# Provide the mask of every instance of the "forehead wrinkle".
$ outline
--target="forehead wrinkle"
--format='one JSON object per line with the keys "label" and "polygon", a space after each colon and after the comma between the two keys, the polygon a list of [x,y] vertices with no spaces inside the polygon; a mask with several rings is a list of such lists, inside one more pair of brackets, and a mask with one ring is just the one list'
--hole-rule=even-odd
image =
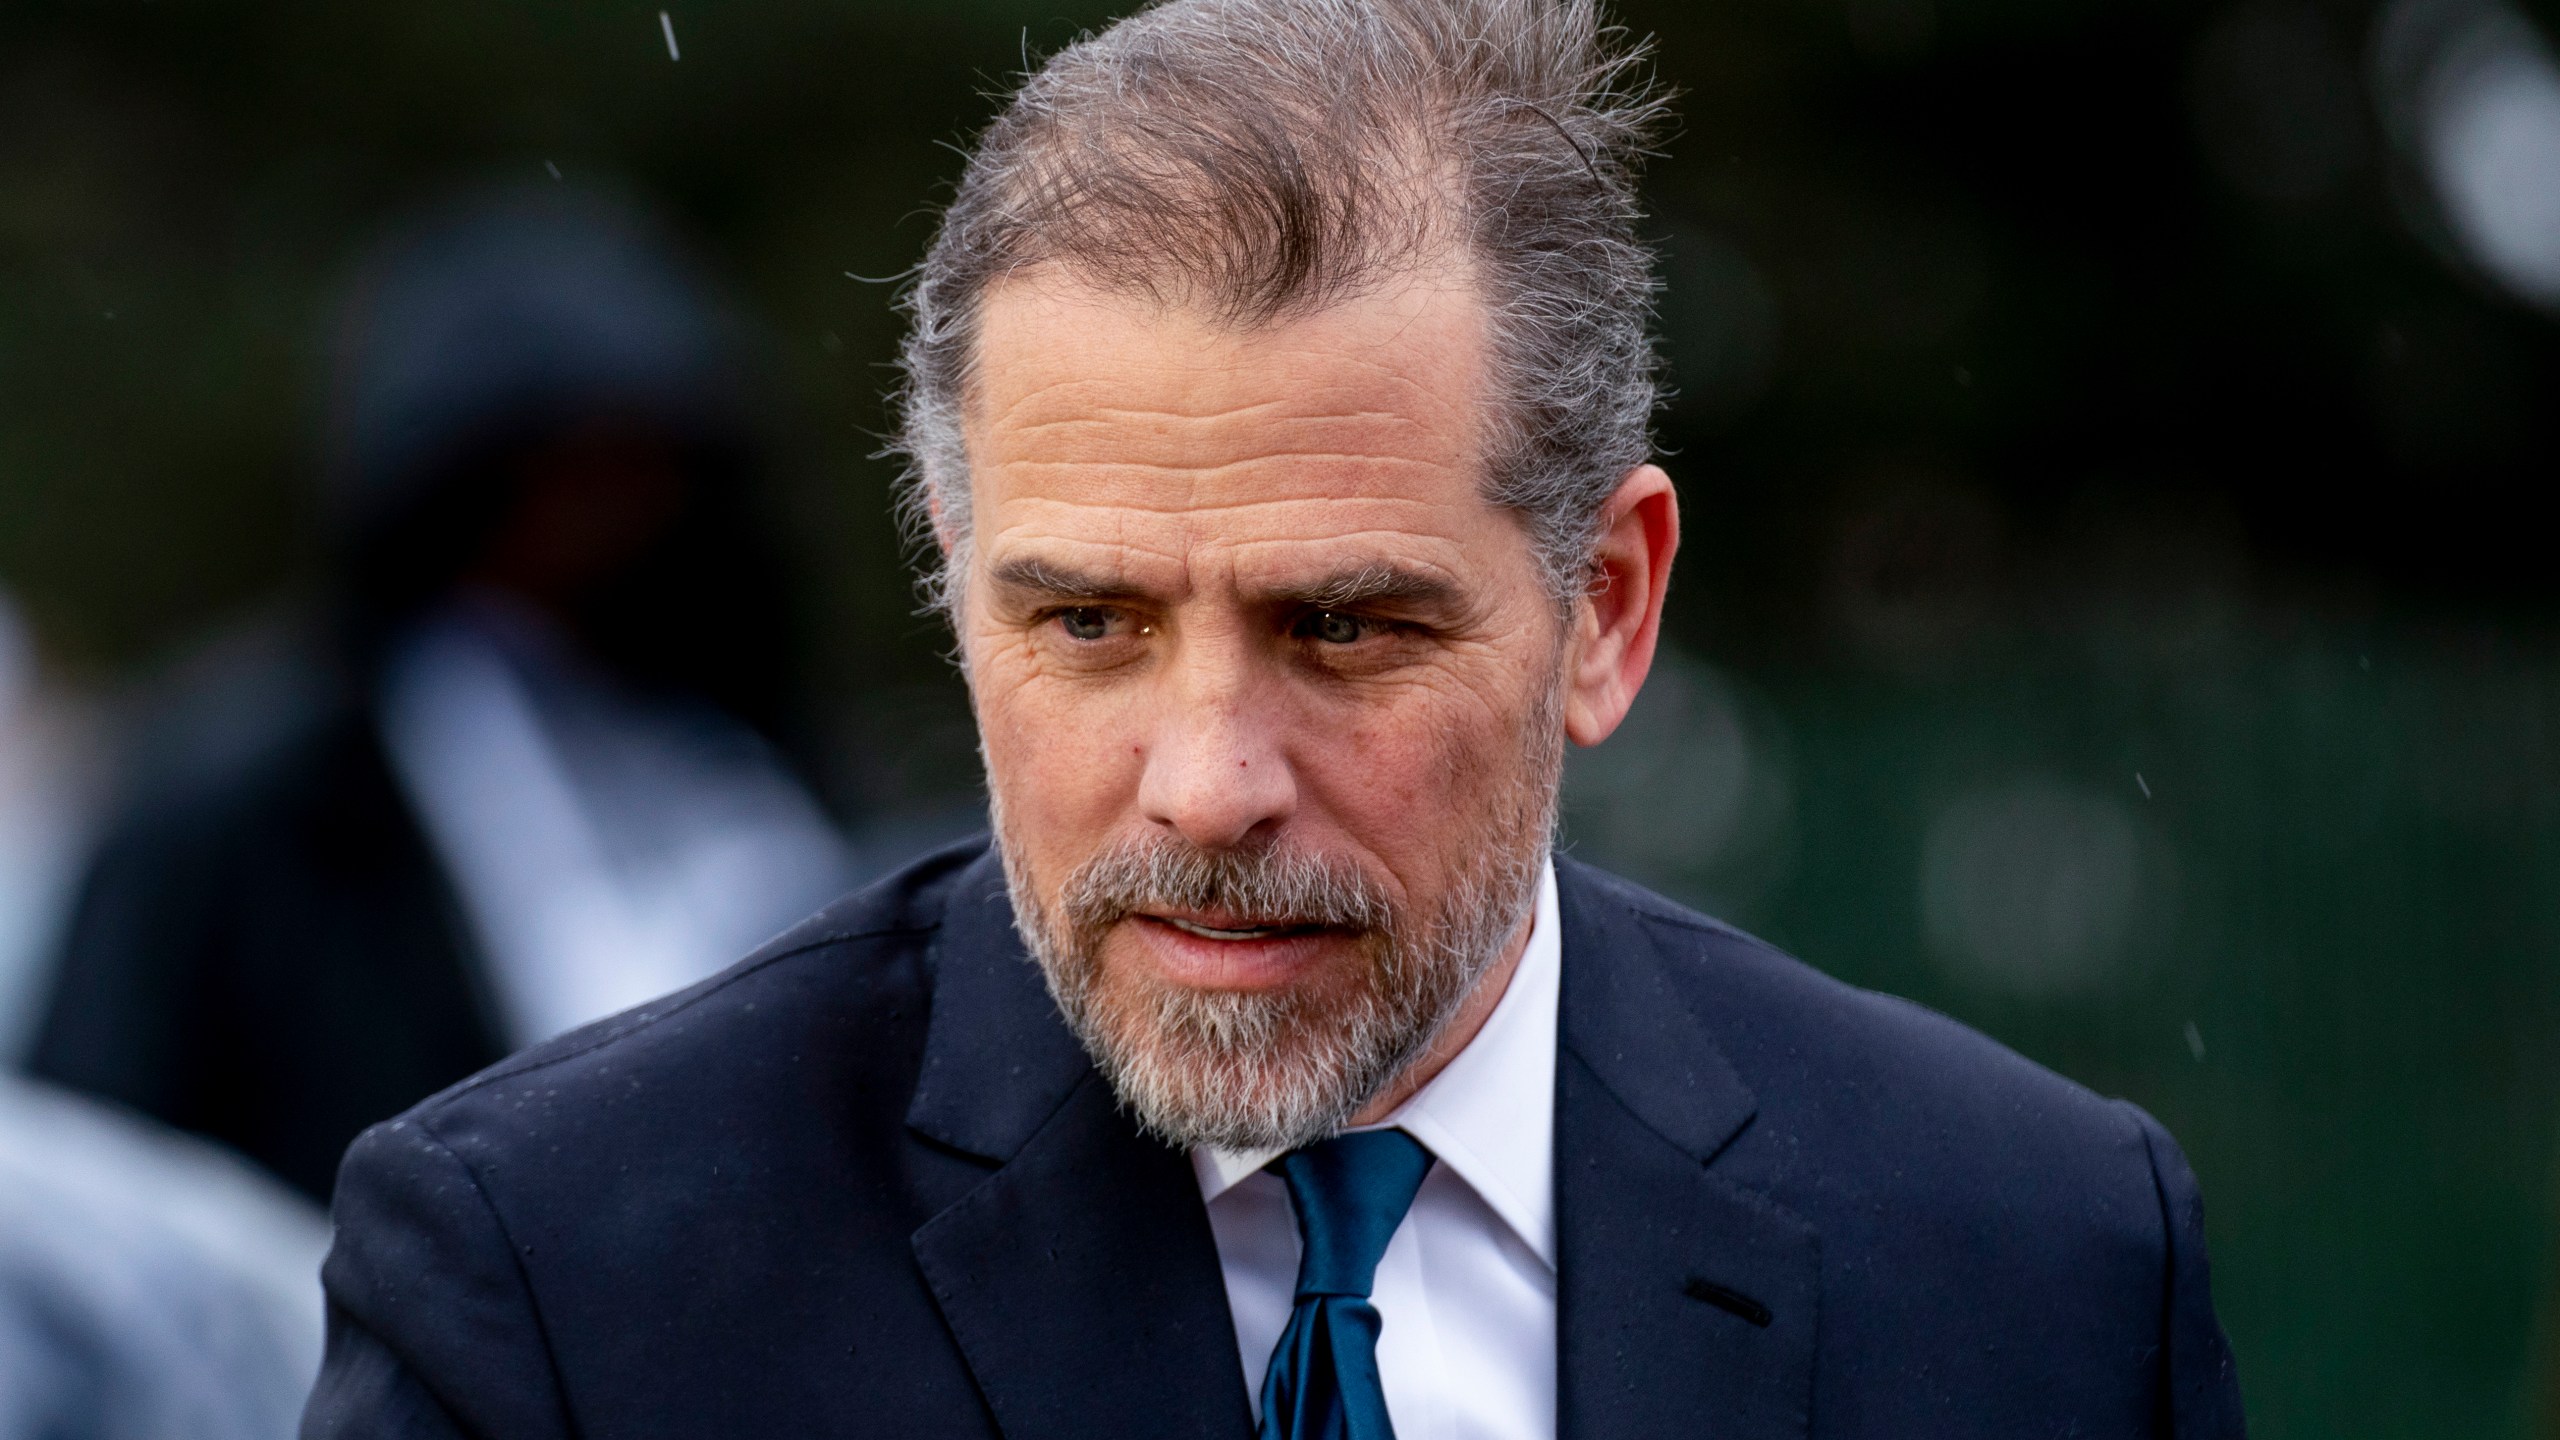
{"label": "forehead wrinkle", "polygon": [[1410,417],[1367,412],[1359,415],[1266,416],[1229,425],[1211,422],[1131,423],[1073,417],[1043,422],[1037,428],[989,427],[978,447],[983,467],[1055,472],[1063,467],[1202,472],[1235,471],[1268,464],[1318,465],[1336,469],[1429,467],[1435,470],[1473,472],[1472,441]]}
{"label": "forehead wrinkle", "polygon": [[1145,424],[1172,421],[1189,424],[1251,418],[1258,412],[1281,411],[1269,418],[1278,423],[1300,425],[1381,425],[1389,428],[1431,430],[1429,422],[1401,411],[1366,409],[1317,409],[1288,413],[1297,396],[1240,405],[1231,410],[1199,414],[1160,409],[1094,406],[1081,413],[1052,419],[1010,420],[988,427],[1011,439],[1045,436],[1056,431],[1082,432],[1090,429],[1117,434],[1132,423]]}
{"label": "forehead wrinkle", "polygon": [[1251,412],[1285,407],[1290,401],[1285,397],[1245,404],[1215,412],[1194,412],[1142,407],[1122,407],[1103,405],[1087,407],[1079,414],[1044,420],[1015,420],[997,416],[995,422],[1012,435],[1037,434],[1056,429],[1092,426],[1115,426],[1127,421],[1196,420],[1211,418],[1243,417]]}
{"label": "forehead wrinkle", "polygon": [[[1157,356],[1133,356],[1123,347],[1093,343],[1090,321],[1078,334],[1085,344],[1067,347],[1043,346],[1043,332],[1067,320],[1053,308],[1024,312],[1020,326],[992,325],[982,339],[980,375],[984,398],[995,402],[979,418],[991,424],[1019,423],[1022,410],[1056,394],[1159,383],[1178,397],[1271,383],[1287,384],[1294,394],[1312,385],[1328,390],[1383,385],[1401,402],[1420,401],[1423,410],[1452,413],[1464,423],[1472,417],[1473,383],[1482,361],[1483,316],[1469,311],[1453,317],[1425,306],[1390,317],[1394,328],[1384,336],[1343,335],[1337,310],[1273,332],[1239,333],[1204,321],[1128,325],[1156,343]],[[1463,342],[1413,353],[1412,328],[1433,317],[1464,330]],[[1127,373],[1097,376],[1084,367],[1096,352],[1120,354]],[[1208,414],[1227,414],[1287,401],[1257,398],[1211,409]],[[1075,308],[1100,315],[1103,326],[1131,318],[1108,305]],[[1169,415],[1200,415],[1192,406],[1143,406]],[[1027,371],[1033,384],[1015,394],[1003,382]],[[1457,387],[1429,382],[1446,379],[1453,362],[1466,371]],[[1042,368],[1068,371],[1051,379],[1039,376]]]}
{"label": "forehead wrinkle", "polygon": [[1380,307],[1328,312],[1272,329],[1234,330],[1180,311],[1132,314],[1126,307],[1025,294],[1023,304],[995,303],[982,339],[978,423],[969,427],[983,522],[1014,537],[1051,529],[1168,552],[1163,564],[1207,562],[1235,537],[1211,533],[1222,528],[1262,541],[1273,531],[1386,532],[1408,549],[1424,535],[1467,534],[1480,527],[1478,379],[1485,322],[1479,304],[1423,295]]}
{"label": "forehead wrinkle", "polygon": [[[1332,479],[1347,479],[1346,471],[1404,471],[1421,468],[1439,476],[1451,468],[1427,458],[1352,453],[1281,451],[1207,463],[1129,459],[1051,459],[1009,458],[995,461],[994,470],[1016,476],[1062,472],[1095,472],[1098,480],[1116,474],[1189,476],[1197,483],[1248,479],[1246,473],[1272,467],[1298,465],[1319,468]],[[1344,493],[1332,489],[1321,493],[1273,497],[1263,503],[1372,498],[1365,492]]]}
{"label": "forehead wrinkle", "polygon": [[[1094,517],[1086,523],[1113,523],[1112,517],[1132,514],[1156,517],[1174,517],[1206,521],[1225,516],[1307,506],[1343,511],[1350,521],[1350,510],[1407,510],[1430,516],[1457,509],[1450,502],[1397,494],[1365,495],[1301,495],[1228,500],[1186,505],[1149,504],[1141,499],[1080,500],[1053,495],[1021,495],[1004,497],[1004,507],[1016,511],[1065,511],[1068,517]],[[1032,520],[1019,514],[999,524],[995,533],[1018,533]],[[1375,532],[1415,537],[1438,533],[1434,530],[1381,530]],[[1212,537],[1207,538],[1280,540],[1285,537]]]}
{"label": "forehead wrinkle", "polygon": [[[1465,542],[1457,536],[1418,536],[1402,530],[1369,529],[1343,532],[1318,539],[1252,539],[1229,542],[1241,569],[1251,573],[1259,584],[1292,585],[1339,578],[1347,572],[1377,569],[1407,572],[1455,586],[1463,585]],[[1445,560],[1433,553],[1447,551]]]}
{"label": "forehead wrinkle", "polygon": [[[1438,394],[1418,380],[1384,364],[1366,364],[1375,376],[1365,383],[1323,382],[1289,373],[1273,377],[1258,368],[1251,377],[1286,389],[1284,395],[1198,396],[1207,386],[1195,383],[1168,387],[1181,393],[1133,395],[1131,383],[1087,374],[1033,384],[1019,394],[1006,396],[982,421],[985,432],[1010,436],[1036,435],[1059,429],[1102,428],[1208,428],[1261,421],[1289,424],[1379,424],[1400,429],[1436,430],[1445,419],[1464,419],[1468,406]],[[1410,410],[1394,406],[1395,397],[1376,394],[1381,385],[1405,390],[1419,404]],[[1340,403],[1319,403],[1339,393]]]}

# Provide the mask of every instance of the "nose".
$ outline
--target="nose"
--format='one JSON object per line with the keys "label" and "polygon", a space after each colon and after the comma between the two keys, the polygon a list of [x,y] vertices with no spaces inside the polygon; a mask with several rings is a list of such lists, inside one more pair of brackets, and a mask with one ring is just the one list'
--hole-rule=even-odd
{"label": "nose", "polygon": [[1227,849],[1273,833],[1287,823],[1297,804],[1297,790],[1280,736],[1280,706],[1255,703],[1258,677],[1249,645],[1211,643],[1203,639],[1183,644],[1163,671],[1138,799],[1143,817],[1203,849]]}

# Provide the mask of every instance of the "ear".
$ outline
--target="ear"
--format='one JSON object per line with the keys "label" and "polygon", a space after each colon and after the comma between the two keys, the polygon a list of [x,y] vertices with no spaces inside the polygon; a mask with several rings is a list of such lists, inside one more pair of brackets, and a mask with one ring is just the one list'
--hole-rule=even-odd
{"label": "ear", "polygon": [[1621,723],[1648,674],[1655,653],[1671,567],[1680,540],[1676,492],[1667,473],[1650,463],[1630,471],[1604,507],[1586,593],[1577,603],[1569,644],[1565,724],[1568,737],[1577,745],[1592,746],[1607,738]]}

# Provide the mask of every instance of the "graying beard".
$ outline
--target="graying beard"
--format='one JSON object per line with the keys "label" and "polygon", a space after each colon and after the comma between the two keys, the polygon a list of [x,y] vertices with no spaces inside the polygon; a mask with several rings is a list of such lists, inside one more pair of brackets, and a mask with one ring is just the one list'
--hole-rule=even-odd
{"label": "graying beard", "polygon": [[[1531,909],[1554,816],[1552,769],[1533,820],[1487,848],[1419,935],[1363,875],[1304,854],[1221,854],[1126,846],[1090,860],[1061,888],[1064,934],[1039,910],[1036,884],[1022,869],[998,802],[994,813],[1017,929],[1039,963],[1053,998],[1123,1105],[1147,1131],[1172,1144],[1247,1151],[1292,1149],[1333,1133],[1429,1050]],[[1357,926],[1370,931],[1375,949],[1367,981],[1348,1005],[1294,991],[1271,995],[1150,989],[1135,1012],[1106,993],[1097,950],[1102,935],[1125,910],[1096,903],[1107,892],[1144,895],[1156,903],[1220,904],[1260,918]]]}
{"label": "graying beard", "polygon": [[1154,1054],[1138,1048],[1112,1069],[1115,1085],[1146,1128],[1171,1142],[1243,1151],[1292,1149],[1331,1135],[1428,1052],[1518,924],[1526,906],[1502,904],[1483,880],[1474,878],[1453,892],[1448,909],[1464,920],[1434,925],[1419,947],[1391,939],[1382,946],[1371,984],[1347,1008],[1318,1012],[1301,997],[1161,992],[1152,997]]}

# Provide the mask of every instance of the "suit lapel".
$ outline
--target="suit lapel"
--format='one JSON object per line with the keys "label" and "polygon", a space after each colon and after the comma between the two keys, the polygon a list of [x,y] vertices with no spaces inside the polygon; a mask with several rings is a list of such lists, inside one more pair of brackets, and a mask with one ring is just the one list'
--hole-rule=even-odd
{"label": "suit lapel", "polygon": [[[1060,1020],[1011,929],[1000,872],[990,858],[960,880],[936,948],[935,1002],[909,1126],[940,1144],[993,1162],[994,1172],[913,1235],[916,1259],[1002,1430],[1016,1440],[1108,1430],[1115,1435],[1248,1436],[1252,1426],[1213,1238],[1185,1158],[1135,1131]],[[1559,859],[1564,958],[1555,1158],[1559,1243],[1559,1434],[1567,1440],[1661,1440],[1702,1434],[1768,1440],[1807,1434],[1820,1283],[1817,1234],[1799,1217],[1715,1173],[1714,1160],[1751,1123],[1756,1102],[1699,1023],[1701,970],[1670,954],[1606,877]]]}
{"label": "suit lapel", "polygon": [[1092,1433],[1193,1437],[1250,1434],[1251,1417],[1213,1237],[1186,1157],[1136,1131],[1064,1026],[1011,927],[1000,868],[990,857],[960,880],[936,946],[934,1010],[909,1125],[940,1144],[995,1162],[995,1171],[911,1237],[918,1264],[1000,1427],[1013,1440]]}
{"label": "suit lapel", "polygon": [[1559,1434],[1567,1440],[1642,1440],[1702,1434],[1768,1440],[1807,1434],[1819,1293],[1818,1238],[1809,1224],[1754,1192],[1717,1176],[1712,1162],[1751,1122],[1756,1101],[1700,1025],[1695,967],[1676,961],[1606,877],[1559,859],[1564,958],[1555,1155],[1559,1251]]}

